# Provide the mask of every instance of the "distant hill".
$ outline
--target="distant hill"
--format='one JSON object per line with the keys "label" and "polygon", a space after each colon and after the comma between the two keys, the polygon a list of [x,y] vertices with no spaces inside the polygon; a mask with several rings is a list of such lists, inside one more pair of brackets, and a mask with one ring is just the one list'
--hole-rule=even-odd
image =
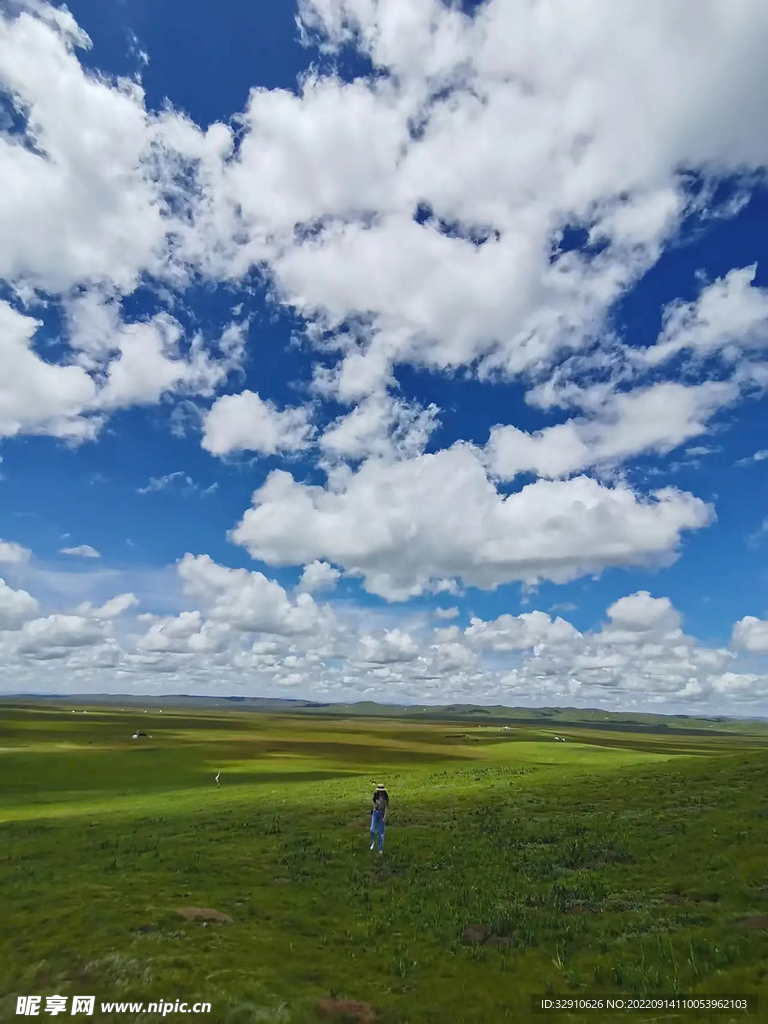
{"label": "distant hill", "polygon": [[484,724],[587,727],[626,731],[648,730],[678,732],[768,732],[768,720],[762,718],[742,719],[720,715],[712,716],[665,715],[610,711],[592,708],[553,707],[535,708],[462,704],[434,705],[413,704],[409,705],[383,704],[367,701],[346,704],[311,701],[305,699],[253,697],[235,695],[201,696],[184,694],[154,696],[119,694],[92,694],[48,695],[20,693],[0,695],[0,706],[16,703],[76,704],[102,707],[219,709],[233,711],[310,714],[346,718],[356,717],[363,718],[379,717],[415,720],[456,722],[478,720]]}

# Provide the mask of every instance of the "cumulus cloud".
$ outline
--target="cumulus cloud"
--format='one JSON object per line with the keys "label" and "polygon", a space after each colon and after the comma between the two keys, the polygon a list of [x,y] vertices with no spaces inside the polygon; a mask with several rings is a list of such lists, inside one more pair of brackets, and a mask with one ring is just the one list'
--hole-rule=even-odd
{"label": "cumulus cloud", "polygon": [[315,560],[304,568],[299,582],[298,589],[309,593],[320,590],[330,590],[334,589],[341,574],[337,569],[326,562]]}
{"label": "cumulus cloud", "polygon": [[138,599],[133,593],[124,593],[107,600],[103,605],[94,607],[90,602],[84,602],[76,608],[76,613],[81,616],[91,617],[98,620],[113,620],[140,603]]}
{"label": "cumulus cloud", "polygon": [[264,400],[255,392],[245,391],[237,395],[224,396],[218,399],[203,420],[203,447],[214,455],[225,455],[235,451],[252,451],[267,455],[300,450],[306,447],[311,433],[311,411],[306,408],[278,409],[273,402]]}
{"label": "cumulus cloud", "polygon": [[604,625],[582,633],[566,620],[537,610],[485,619],[474,615],[466,629],[455,623],[434,629],[424,613],[354,608],[344,601],[333,607],[316,603],[307,593],[292,600],[276,582],[260,574],[219,565],[207,556],[187,555],[177,567],[191,607],[169,615],[144,614],[128,618],[136,603],[131,594],[121,594],[102,605],[83,604],[72,613],[55,612],[41,617],[37,601],[27,593],[0,585],[0,651],[18,687],[44,691],[103,692],[115,678],[141,692],[237,693],[288,694],[327,700],[377,699],[381,701],[447,703],[461,702],[606,707],[653,710],[654,706],[690,711],[758,708],[768,691],[766,622],[748,616],[735,625],[730,649],[700,642],[683,631],[681,615],[668,598],[641,591],[620,598],[608,608]]}
{"label": "cumulus cloud", "polygon": [[104,625],[88,617],[55,613],[43,618],[37,618],[25,623],[21,630],[17,644],[17,651],[34,658],[53,659],[66,656],[71,648],[93,645],[105,639]]}
{"label": "cumulus cloud", "polygon": [[[768,379],[764,356],[768,303],[753,266],[737,267],[666,308],[658,338],[645,348],[617,333],[611,310],[664,253],[683,221],[733,215],[768,162],[767,136],[753,128],[768,116],[768,7],[756,0],[652,0],[640,4],[488,1],[469,12],[437,0],[300,0],[299,30],[332,57],[352,46],[376,71],[350,82],[316,62],[294,90],[253,88],[234,130],[222,123],[203,130],[172,108],[152,112],[139,83],[85,70],[89,38],[66,9],[23,0],[0,16],[0,88],[13,109],[14,128],[0,136],[0,365],[0,437],[41,434],[73,443],[95,440],[116,410],[180,401],[168,419],[176,435],[200,418],[203,447],[212,454],[307,455],[327,477],[272,471],[230,537],[267,564],[305,567],[293,595],[262,573],[228,569],[204,555],[184,557],[177,571],[194,610],[164,607],[131,633],[132,593],[45,616],[27,591],[0,590],[1,643],[24,680],[53,679],[66,666],[89,686],[117,676],[139,686],[162,675],[170,686],[241,686],[244,672],[269,692],[312,685],[317,693],[441,693],[456,699],[657,699],[749,701],[766,689],[766,676],[736,653],[762,654],[762,619],[742,618],[728,651],[694,642],[668,599],[640,591],[611,605],[603,628],[586,634],[538,610],[431,631],[430,615],[372,624],[310,596],[346,574],[389,601],[517,581],[561,583],[611,567],[666,565],[676,558],[686,533],[711,523],[714,510],[694,495],[670,487],[648,494],[604,476],[639,455],[663,455],[717,427],[717,415]],[[226,287],[249,280],[254,270],[265,277],[271,299],[303,317],[306,349],[322,356],[312,369],[312,405],[281,408],[262,389],[219,395],[246,363],[247,323],[234,322],[212,334],[189,329],[184,289],[201,281]],[[498,422],[484,448],[460,443],[431,453],[440,411],[399,393],[402,366],[496,379],[522,378],[532,407],[571,410],[568,420],[533,431]],[[0,560],[21,565],[28,556],[19,546],[0,542]],[[716,184],[732,180],[737,199],[715,204]],[[181,480],[172,473],[151,479],[143,493]],[[524,473],[539,478],[516,491],[506,485]],[[99,557],[85,544],[64,553]],[[133,315],[139,286],[146,315]],[[327,415],[315,399],[338,402]]]}
{"label": "cumulus cloud", "polygon": [[33,349],[31,342],[40,322],[15,310],[6,302],[0,300],[0,361],[6,369],[0,387],[0,436],[10,437],[22,433],[48,434],[57,437],[82,440],[94,436],[98,428],[98,421],[83,416],[83,411],[94,403],[97,386],[82,367],[45,362]]}
{"label": "cumulus cloud", "polygon": [[511,480],[521,472],[549,478],[562,477],[597,466],[621,464],[630,457],[652,452],[666,454],[686,441],[707,431],[709,421],[719,410],[735,400],[740,392],[733,383],[709,381],[699,385],[664,382],[626,392],[610,394],[592,418],[577,418],[532,434],[508,425],[493,427],[486,449],[488,465],[494,475],[503,480]]}
{"label": "cumulus cloud", "polygon": [[637,356],[650,365],[657,366],[684,350],[699,360],[718,353],[733,363],[745,349],[764,348],[768,343],[768,290],[754,286],[757,265],[735,270],[705,287],[695,302],[675,302],[665,310],[663,330],[655,345],[637,352]]}
{"label": "cumulus cloud", "polygon": [[209,395],[224,381],[239,359],[239,355],[215,359],[205,350],[202,339],[196,336],[183,352],[181,348],[182,328],[173,318],[160,313],[149,321],[114,325],[101,340],[96,330],[71,335],[72,362],[64,363],[47,362],[34,350],[33,342],[42,322],[13,309],[8,302],[0,301],[0,358],[9,371],[0,385],[0,436],[41,433],[78,442],[96,437],[107,415],[115,409],[157,403],[166,393]]}
{"label": "cumulus cloud", "polygon": [[181,612],[177,617],[164,617],[153,622],[147,633],[138,639],[137,646],[138,651],[171,654],[214,654],[226,649],[230,634],[230,627],[228,623],[204,621],[199,610],[188,612]]}
{"label": "cumulus cloud", "polygon": [[439,619],[450,619],[458,617],[460,613],[458,608],[454,606],[449,608],[435,608],[434,613],[435,617]]}
{"label": "cumulus cloud", "polygon": [[118,354],[107,364],[103,384],[96,397],[96,408],[107,410],[132,406],[156,404],[162,396],[170,392],[208,396],[213,394],[216,387],[224,382],[235,363],[228,358],[219,360],[211,357],[200,336],[195,336],[183,354],[181,348],[183,329],[179,323],[165,314],[159,314],[149,321],[124,325],[114,344]]}
{"label": "cumulus cloud", "polygon": [[[0,21],[0,77],[26,128],[3,138],[0,275],[15,285],[69,295],[74,286],[86,291],[69,304],[70,343],[76,358],[48,365],[30,350],[28,316],[7,331],[37,401],[7,411],[5,432],[46,432],[77,439],[94,436],[104,415],[124,405],[158,402],[164,393],[212,395],[239,363],[245,336],[239,327],[218,342],[218,358],[196,337],[181,350],[181,327],[166,311],[129,325],[122,322],[118,303],[148,273],[179,289],[200,269],[215,279],[237,279],[259,265],[272,277],[278,299],[298,310],[341,356],[335,380],[342,401],[372,400],[325,431],[324,448],[351,459],[374,454],[388,432],[412,454],[430,433],[432,413],[408,414],[380,397],[397,363],[514,374],[532,372],[598,338],[611,304],[656,261],[685,213],[707,212],[680,168],[699,169],[709,178],[761,168],[768,160],[767,147],[752,128],[767,111],[762,42],[768,35],[768,18],[759,4],[687,0],[698,29],[691,35],[683,12],[660,1],[619,10],[606,0],[577,15],[560,0],[552,0],[545,10],[507,0],[490,0],[470,15],[434,0],[383,5],[367,0],[301,0],[301,29],[327,50],[352,44],[371,59],[378,74],[349,81],[316,70],[303,78],[298,91],[253,89],[241,118],[239,146],[224,123],[202,130],[174,110],[151,113],[139,83],[86,72],[77,55],[91,43],[72,17],[40,3]],[[763,332],[766,301],[750,267],[733,271],[691,303],[670,306],[662,338],[645,356],[663,362],[674,351],[752,344]],[[208,415],[204,444],[217,455],[242,448],[267,454],[303,448],[309,428],[305,410],[280,410],[248,391],[220,399]],[[563,241],[567,227],[582,231],[593,249],[574,248]]]}
{"label": "cumulus cloud", "polygon": [[41,322],[5,301],[0,303],[0,359],[8,371],[0,388],[0,437],[37,432],[76,441],[94,438],[110,411],[135,404],[154,404],[167,393],[210,395],[239,363],[244,342],[225,332],[214,352],[197,336],[183,343],[181,325],[164,311],[139,322],[123,323],[119,299],[133,292],[146,273],[180,286],[188,272],[174,257],[172,239],[183,220],[179,172],[185,167],[202,169],[209,158],[221,159],[223,125],[204,133],[171,110],[157,116],[146,111],[143,91],[136,82],[85,71],[77,55],[91,43],[69,13],[42,3],[21,3],[0,18],[0,84],[25,127],[0,137],[0,238],[0,277],[34,306],[40,294],[62,294],[68,331],[58,340],[68,351],[58,363],[44,359],[31,345]]}
{"label": "cumulus cloud", "polygon": [[11,630],[16,629],[29,619],[33,618],[37,613],[39,606],[37,600],[24,590],[13,590],[4,580],[0,579],[0,630]]}
{"label": "cumulus cloud", "polygon": [[360,638],[360,656],[362,661],[378,664],[386,664],[413,661],[419,654],[419,646],[408,633],[398,629],[385,632],[381,637],[365,635]]}
{"label": "cumulus cloud", "polygon": [[211,619],[226,623],[243,632],[262,632],[283,635],[299,634],[318,630],[333,618],[330,610],[319,608],[309,593],[299,593],[293,602],[279,584],[260,573],[241,569],[233,570],[215,563],[208,555],[194,557],[188,554],[179,562],[178,571],[187,593],[202,600],[209,607]]}
{"label": "cumulus cloud", "polygon": [[464,632],[464,636],[470,644],[496,651],[521,650],[533,648],[541,644],[571,643],[582,636],[570,623],[559,617],[553,620],[547,613],[536,611],[517,616],[505,614],[490,622],[477,618],[472,619],[470,625]]}
{"label": "cumulus cloud", "polygon": [[31,556],[31,551],[18,543],[0,540],[0,563],[18,565],[26,563]]}
{"label": "cumulus cloud", "polygon": [[26,112],[28,136],[35,141],[35,148],[22,145],[19,138],[5,135],[0,145],[0,163],[4,185],[0,209],[1,232],[0,277],[29,279],[52,291],[64,290],[81,281],[107,279],[130,291],[143,267],[158,267],[158,251],[165,237],[161,182],[152,182],[151,165],[156,132],[144,109],[143,92],[134,82],[123,80],[115,84],[84,72],[75,50],[90,47],[90,40],[69,15],[53,18],[54,8],[35,3],[15,17],[6,15],[0,21],[0,75],[17,108]]}
{"label": "cumulus cloud", "polygon": [[755,654],[768,654],[768,621],[752,616],[746,616],[736,623],[733,629],[732,642],[736,647]]}
{"label": "cumulus cloud", "polygon": [[60,553],[69,556],[93,559],[101,557],[100,553],[93,547],[87,544],[83,544],[78,546],[68,547],[60,549]]}
{"label": "cumulus cloud", "polygon": [[610,621],[610,628],[620,632],[643,633],[660,630],[666,633],[676,631],[680,625],[680,616],[668,598],[653,598],[648,591],[642,591],[619,600],[610,606],[607,613]]}
{"label": "cumulus cloud", "polygon": [[[253,93],[244,119],[245,141],[223,175],[223,193],[240,202],[239,219],[253,253],[262,254],[272,239],[271,265],[283,299],[328,329],[364,317],[371,326],[361,350],[344,352],[344,362],[374,369],[356,397],[379,389],[394,362],[416,362],[439,369],[474,364],[516,373],[551,359],[561,346],[577,346],[593,336],[610,304],[657,259],[692,199],[683,167],[725,174],[763,165],[768,153],[751,128],[766,104],[760,41],[768,35],[768,21],[757,5],[745,4],[737,14],[725,0],[689,5],[698,30],[692,37],[683,12],[658,2],[619,10],[605,0],[578,14],[564,3],[536,6],[492,0],[470,16],[434,0],[383,5],[367,0],[321,0],[300,5],[305,30],[327,47],[357,46],[370,57],[380,75],[351,83],[315,75],[308,78],[299,95],[263,90]],[[565,225],[580,227],[595,245],[594,256],[559,245]],[[316,227],[305,236],[291,237],[296,222]],[[640,108],[635,101],[640,81],[645,99]]]}
{"label": "cumulus cloud", "polygon": [[339,475],[328,488],[299,483],[286,471],[273,471],[253,496],[253,505],[230,535],[234,541],[246,547],[253,557],[273,565],[326,559],[363,578],[368,591],[396,601],[425,592],[435,580],[460,576],[467,584],[489,589],[514,579],[532,584],[545,579],[563,583],[587,572],[598,572],[607,567],[650,564],[674,560],[683,530],[697,529],[709,523],[712,509],[693,496],[667,487],[645,500],[623,484],[610,488],[584,476],[567,481],[539,481],[505,497],[494,488],[475,453],[465,445],[395,463],[365,461],[357,471]]}
{"label": "cumulus cloud", "polygon": [[348,413],[340,417],[325,429],[320,440],[320,445],[325,454],[353,461],[373,456],[392,458],[413,456],[422,452],[437,424],[437,408],[433,405],[426,408],[411,405],[386,393],[379,393],[368,396]]}

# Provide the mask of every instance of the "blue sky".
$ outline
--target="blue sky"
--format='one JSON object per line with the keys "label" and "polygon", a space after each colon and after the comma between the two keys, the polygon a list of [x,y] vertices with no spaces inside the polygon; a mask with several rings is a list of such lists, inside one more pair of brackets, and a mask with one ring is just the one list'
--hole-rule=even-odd
{"label": "blue sky", "polygon": [[761,4],[689,3],[697,34],[660,2],[619,10],[604,0],[581,23],[557,1],[493,0],[461,9],[433,0],[314,0],[291,5],[152,5],[141,0],[78,1],[65,8],[23,0],[0,20],[0,181],[0,331],[5,380],[0,386],[0,657],[5,691],[246,693],[348,699],[491,702],[761,714],[768,680],[768,427],[768,282],[764,48],[768,17]]}

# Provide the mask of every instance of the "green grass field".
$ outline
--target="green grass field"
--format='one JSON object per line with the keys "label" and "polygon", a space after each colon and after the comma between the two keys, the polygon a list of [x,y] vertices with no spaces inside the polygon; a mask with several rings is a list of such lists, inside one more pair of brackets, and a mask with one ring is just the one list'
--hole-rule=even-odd
{"label": "green grass field", "polygon": [[[492,726],[486,723],[262,713],[224,709],[87,707],[62,701],[0,705],[0,863],[3,903],[0,1020],[16,1019],[17,995],[95,995],[98,1001],[208,1000],[216,1024],[374,1020],[383,1024],[477,1024],[528,1019],[532,995],[758,994],[764,1003],[756,1019],[768,1020],[768,739],[764,731],[621,732],[590,724]],[[387,847],[381,859],[369,851],[368,813],[373,782],[386,781],[391,800]],[[651,1011],[637,1015],[585,1014],[538,1016],[535,1021],[743,1020],[743,1014],[677,1016]],[[231,924],[188,921],[176,912],[183,907],[213,908],[232,917]],[[148,1020],[147,1015],[98,1014],[97,1020]],[[322,1016],[342,1008],[344,999],[359,1001],[346,1016]],[[132,741],[136,728],[150,735]]]}

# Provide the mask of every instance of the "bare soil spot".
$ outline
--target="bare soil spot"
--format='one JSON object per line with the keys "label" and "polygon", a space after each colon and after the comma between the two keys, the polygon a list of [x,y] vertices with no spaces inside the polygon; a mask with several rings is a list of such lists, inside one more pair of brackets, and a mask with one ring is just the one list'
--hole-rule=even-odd
{"label": "bare soil spot", "polygon": [[675,893],[665,893],[662,898],[667,904],[674,905],[681,905],[687,903],[701,904],[702,903],[718,903],[720,898],[719,894],[713,893],[694,893],[685,894]]}
{"label": "bare soil spot", "polygon": [[217,910],[209,908],[185,907],[181,907],[176,910],[177,914],[189,921],[199,921],[219,923],[232,923],[232,918],[228,915]]}
{"label": "bare soil spot", "polygon": [[462,941],[467,945],[509,946],[512,942],[511,937],[494,934],[491,930],[484,926],[480,925],[467,925],[462,934]]}
{"label": "bare soil spot", "polygon": [[490,932],[485,926],[479,925],[469,925],[465,927],[462,936],[462,940],[465,944],[474,945],[482,944],[489,938]]}
{"label": "bare soil spot", "polygon": [[568,915],[599,914],[600,912],[599,908],[587,903],[581,902],[575,902],[566,907],[565,912]]}
{"label": "bare soil spot", "polygon": [[374,1024],[376,1017],[376,1012],[371,1005],[362,1001],[329,998],[319,1000],[318,1006],[322,1014],[327,1017],[339,1017],[352,1021],[356,1021],[360,1024]]}
{"label": "bare soil spot", "polygon": [[745,929],[754,930],[768,930],[768,915],[753,915],[741,919],[736,922],[737,926]]}
{"label": "bare soil spot", "polygon": [[604,850],[598,854],[595,860],[595,864],[600,865],[618,863],[630,864],[635,862],[634,857],[629,853],[612,850]]}

